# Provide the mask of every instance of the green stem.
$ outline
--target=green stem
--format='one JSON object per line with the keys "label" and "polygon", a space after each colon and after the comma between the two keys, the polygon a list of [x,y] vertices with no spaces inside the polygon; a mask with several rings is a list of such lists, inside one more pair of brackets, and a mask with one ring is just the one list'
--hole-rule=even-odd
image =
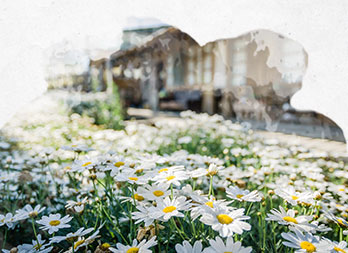
{"label": "green stem", "polygon": [[171,198],[172,200],[174,196],[173,195],[173,184],[170,185],[171,189]]}
{"label": "green stem", "polygon": [[246,215],[248,215],[250,211],[253,204],[253,202],[251,202],[248,208]]}
{"label": "green stem", "polygon": [[210,176],[210,180],[209,193],[209,197],[212,195],[214,195],[213,190],[213,178],[214,177]]}
{"label": "green stem", "polygon": [[172,217],[172,222],[175,228],[178,232],[180,236],[183,240],[185,240],[184,236],[182,234],[186,235],[178,228],[178,225],[177,227],[176,223],[174,219],[174,217]]}
{"label": "green stem", "polygon": [[116,231],[127,244],[128,242],[122,234],[120,230],[115,226],[113,221],[103,206],[102,205],[102,210],[103,210],[106,216],[110,221]]}
{"label": "green stem", "polygon": [[7,230],[5,227],[5,231],[4,240],[2,245],[2,249],[4,249],[7,239],[8,228]]}
{"label": "green stem", "polygon": [[37,232],[36,231],[34,218],[31,218],[33,231],[34,233],[35,238],[36,238],[38,248],[40,246],[39,243],[38,237],[37,236]]}

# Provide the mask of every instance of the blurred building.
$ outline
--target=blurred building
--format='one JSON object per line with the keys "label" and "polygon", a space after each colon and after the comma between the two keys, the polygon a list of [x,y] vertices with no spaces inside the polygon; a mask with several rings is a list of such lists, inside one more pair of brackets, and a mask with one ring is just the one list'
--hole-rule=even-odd
{"label": "blurred building", "polygon": [[162,24],[153,26],[128,28],[123,31],[123,43],[120,50],[112,54],[110,58],[90,63],[90,70],[98,80],[102,89],[106,89],[106,83],[111,82],[116,83],[127,106],[131,106],[149,108],[153,110],[163,110],[178,111],[190,109],[199,112],[216,113],[242,121],[248,120],[254,123],[261,123],[275,130],[281,122],[312,125],[326,128],[327,135],[340,135],[333,132],[331,128],[336,128],[335,124],[327,118],[314,112],[299,112],[291,108],[289,101],[292,95],[301,89],[302,79],[306,70],[308,56],[302,46],[294,41],[267,30],[260,30],[251,32],[237,38],[217,40],[201,46],[190,36],[176,28]]}

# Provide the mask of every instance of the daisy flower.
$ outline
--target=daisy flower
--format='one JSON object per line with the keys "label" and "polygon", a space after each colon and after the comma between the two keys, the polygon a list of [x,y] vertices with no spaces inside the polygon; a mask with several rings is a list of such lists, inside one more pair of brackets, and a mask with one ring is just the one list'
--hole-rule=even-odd
{"label": "daisy flower", "polygon": [[203,251],[205,253],[224,253],[228,252],[239,253],[249,253],[253,250],[252,249],[251,247],[243,247],[239,241],[235,242],[234,242],[232,237],[227,238],[226,243],[226,245],[220,237],[216,237],[215,240],[211,239],[209,240],[210,246]]}
{"label": "daisy flower", "polygon": [[120,243],[117,243],[116,245],[117,249],[111,248],[109,248],[110,251],[116,253],[149,253],[153,252],[148,248],[154,247],[153,246],[157,245],[156,239],[156,235],[149,240],[150,241],[142,240],[138,245],[138,243],[136,239],[134,239],[132,245],[124,245]]}
{"label": "daisy flower", "polygon": [[169,186],[168,184],[153,184],[152,186],[150,185],[146,185],[143,187],[138,188],[138,193],[146,199],[152,201],[165,198],[166,197],[170,195],[170,190],[168,190]]}
{"label": "daisy flower", "polygon": [[205,224],[212,226],[212,229],[219,232],[220,236],[227,237],[231,236],[235,233],[242,234],[244,230],[248,231],[251,229],[251,225],[243,221],[251,218],[248,216],[244,216],[244,208],[234,210],[230,211],[229,209],[223,208],[214,208],[206,211],[199,220]]}
{"label": "daisy flower", "polygon": [[75,160],[74,163],[68,171],[71,172],[83,172],[83,171],[91,169],[98,165],[100,163],[97,160],[93,159],[87,159],[89,158],[82,160]]}
{"label": "daisy flower", "polygon": [[135,223],[136,224],[141,223],[139,222],[144,222],[146,227],[147,227],[153,224],[155,219],[150,215],[153,210],[153,207],[150,207],[150,208],[143,205],[137,205],[136,207],[138,211],[132,213],[132,219],[136,220]]}
{"label": "daisy flower", "polygon": [[217,166],[217,165],[213,163],[209,165],[208,169],[203,168],[199,168],[191,172],[191,177],[193,178],[197,178],[203,176],[213,176],[217,175],[220,170],[225,168],[222,166]]}
{"label": "daisy flower", "polygon": [[40,219],[42,220],[36,221],[36,222],[41,225],[43,225],[39,228],[43,230],[48,230],[48,233],[51,234],[58,231],[58,230],[62,228],[67,228],[71,226],[68,224],[72,219],[73,218],[68,215],[67,215],[61,218],[61,214],[57,213],[59,214],[51,214],[48,216],[44,216]]}
{"label": "daisy flower", "polygon": [[121,182],[127,182],[131,184],[141,185],[143,184],[147,184],[148,182],[148,178],[144,176],[138,176],[134,170],[127,170],[129,169],[125,170],[116,175],[115,180]]}
{"label": "daisy flower", "polygon": [[291,228],[296,228],[301,231],[304,231],[309,232],[316,228],[316,226],[308,223],[313,219],[313,216],[304,216],[306,215],[295,217],[295,210],[290,209],[286,212],[283,207],[279,206],[280,211],[279,211],[275,209],[271,210],[271,214],[268,214],[266,220],[271,221],[276,221],[280,224],[283,225],[287,225]]}
{"label": "daisy flower", "polygon": [[191,216],[194,221],[197,218],[205,212],[204,209],[219,208],[228,208],[228,205],[232,202],[227,202],[224,200],[216,200],[215,197],[211,196],[210,197],[201,195],[193,194],[191,197],[194,202],[192,203]]}
{"label": "daisy flower", "polygon": [[20,216],[16,215],[14,217],[12,213],[8,213],[5,215],[0,214],[0,227],[4,225],[5,225],[10,229],[14,229],[15,225],[18,220],[16,219]]}
{"label": "daisy flower", "polygon": [[28,204],[23,207],[23,208],[16,211],[17,214],[20,219],[34,218],[38,216],[38,214],[45,210],[45,207],[42,207],[41,209],[41,205],[36,205],[34,209],[33,209],[31,205]]}
{"label": "daisy flower", "polygon": [[347,242],[345,241],[337,242],[333,242],[327,239],[326,239],[330,245],[331,244],[333,247],[334,248],[330,251],[333,253],[344,253],[348,252]]}
{"label": "daisy flower", "polygon": [[330,252],[333,248],[333,246],[329,244],[326,240],[320,240],[318,236],[314,236],[310,233],[306,233],[304,234],[300,231],[296,229],[294,229],[294,233],[290,232],[286,233],[283,232],[281,235],[286,241],[283,242],[284,245],[288,247],[296,249],[295,253],[313,253],[317,252],[324,253]]}
{"label": "daisy flower", "polygon": [[175,198],[175,196],[172,200],[168,197],[167,197],[162,201],[157,202],[157,206],[155,207],[150,207],[151,213],[150,211],[150,216],[154,218],[154,219],[158,219],[166,222],[167,221],[172,217],[184,217],[184,214],[179,211],[184,211],[189,209],[190,205],[188,201],[186,201],[186,197],[182,196],[179,197]]}
{"label": "daisy flower", "polygon": [[57,236],[50,238],[51,243],[58,243],[64,240],[70,241],[74,239],[75,238],[81,237],[93,231],[94,229],[95,228],[90,228],[86,229],[82,227],[83,228],[80,228],[75,232],[68,233],[67,235],[63,236]]}
{"label": "daisy flower", "polygon": [[179,244],[179,243],[175,245],[175,249],[177,253],[201,253],[203,247],[201,241],[196,241],[193,246],[187,241],[186,240],[181,243],[183,244]]}
{"label": "daisy flower", "polygon": [[338,217],[333,214],[333,213],[329,211],[325,205],[323,205],[323,210],[325,217],[329,219],[330,220],[334,221],[337,225],[348,228],[348,222],[343,218]]}
{"label": "daisy flower", "polygon": [[87,197],[86,197],[83,199],[79,198],[81,197],[79,196],[77,197],[77,201],[69,200],[67,201],[67,205],[64,207],[68,209],[72,209],[77,213],[82,213],[84,210],[84,208],[88,201]]}
{"label": "daisy flower", "polygon": [[180,187],[181,181],[185,180],[189,178],[188,173],[184,171],[176,169],[169,169],[171,170],[161,172],[161,173],[154,177],[154,181],[160,183],[172,184]]}
{"label": "daisy flower", "polygon": [[78,153],[82,152],[86,152],[93,151],[94,149],[82,144],[77,144],[79,145],[63,146],[61,148],[62,150],[73,151]]}
{"label": "daisy flower", "polygon": [[107,165],[103,170],[106,171],[111,170],[110,175],[113,177],[119,173],[120,170],[121,172],[124,168],[128,168],[129,165],[123,157],[115,157],[109,161]]}
{"label": "daisy flower", "polygon": [[54,248],[52,246],[48,248],[49,244],[45,244],[45,240],[42,240],[41,234],[38,234],[37,239],[33,240],[32,239],[32,244],[24,244],[17,246],[18,252],[36,252],[45,253],[52,252],[50,251]]}
{"label": "daisy flower", "polygon": [[[87,238],[86,238],[79,236],[76,241],[73,245],[72,247],[74,248],[74,252],[80,249],[81,248],[86,246],[94,242],[97,237],[98,239],[99,230],[97,230],[97,231]],[[72,248],[71,251],[72,253]]]}
{"label": "daisy flower", "polygon": [[256,190],[251,192],[248,190],[243,190],[236,186],[232,186],[228,188],[227,187],[226,192],[228,197],[232,199],[240,201],[253,202],[258,202],[262,199],[258,192]]}
{"label": "daisy flower", "polygon": [[302,192],[302,193],[295,190],[296,189],[292,187],[288,187],[286,188],[278,188],[275,190],[275,194],[276,194],[288,202],[292,205],[296,205],[301,202],[304,203],[314,204],[314,195],[313,193],[308,191]]}

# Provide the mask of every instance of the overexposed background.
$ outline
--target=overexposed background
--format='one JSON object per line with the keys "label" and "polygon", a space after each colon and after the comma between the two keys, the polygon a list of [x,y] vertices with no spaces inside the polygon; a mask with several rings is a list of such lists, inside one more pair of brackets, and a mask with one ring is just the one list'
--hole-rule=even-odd
{"label": "overexposed background", "polygon": [[[232,38],[256,29],[266,29],[279,33],[300,43],[305,49],[309,56],[308,66],[301,90],[294,95],[291,102],[294,107],[301,110],[314,110],[327,116],[336,122],[348,137],[348,117],[345,112],[348,107],[348,87],[346,83],[348,79],[348,2],[344,0],[316,1],[281,0],[267,1],[252,0],[234,1],[151,1],[111,1],[70,0],[50,1],[46,0],[26,1],[2,0],[0,10],[0,127],[6,123],[13,114],[46,90],[45,74],[49,56],[57,56],[64,55],[66,62],[88,64],[86,54],[95,59],[104,57],[118,49],[121,42],[121,32],[130,17],[153,17],[176,27],[189,34],[202,45],[210,41],[222,38]],[[60,72],[58,66],[52,71]]]}

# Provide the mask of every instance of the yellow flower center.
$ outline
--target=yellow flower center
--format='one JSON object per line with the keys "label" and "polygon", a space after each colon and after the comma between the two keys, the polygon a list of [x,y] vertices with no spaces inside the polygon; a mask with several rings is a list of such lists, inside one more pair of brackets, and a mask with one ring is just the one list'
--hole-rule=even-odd
{"label": "yellow flower center", "polygon": [[135,247],[133,247],[129,248],[126,252],[127,253],[138,253],[139,252],[139,248]]}
{"label": "yellow flower center", "polygon": [[143,171],[143,169],[140,169],[136,170],[136,173],[142,173]]}
{"label": "yellow flower center", "polygon": [[291,196],[293,200],[298,200],[300,198],[294,195],[293,195]]}
{"label": "yellow flower center", "polygon": [[134,198],[139,201],[143,201],[144,199],[144,197],[138,194],[134,194]]}
{"label": "yellow flower center", "polygon": [[207,202],[204,204],[210,207],[213,208],[213,202],[211,201]]}
{"label": "yellow flower center", "polygon": [[83,164],[82,163],[82,167],[85,167],[93,163],[91,162],[87,162]]}
{"label": "yellow flower center", "polygon": [[77,249],[80,245],[84,243],[86,241],[83,239],[78,241],[74,244],[74,249]]}
{"label": "yellow flower center", "polygon": [[346,251],[340,248],[336,247],[334,247],[334,250],[338,252],[346,253]]}
{"label": "yellow flower center", "polygon": [[164,172],[169,170],[166,168],[162,168],[164,169],[161,169],[157,172],[159,173]]}
{"label": "yellow flower center", "polygon": [[120,167],[124,165],[125,163],[121,161],[117,162],[115,162],[114,165],[116,167]]}
{"label": "yellow flower center", "polygon": [[139,179],[136,177],[129,177],[128,179],[133,181],[137,181]]}
{"label": "yellow flower center", "polygon": [[160,196],[164,195],[164,192],[159,190],[154,191],[153,193],[156,197],[160,197]]}
{"label": "yellow flower center", "polygon": [[104,243],[99,247],[104,251],[105,251],[109,249],[110,248],[110,244],[106,243]]}
{"label": "yellow flower center", "polygon": [[217,215],[217,217],[218,221],[222,224],[229,224],[233,222],[233,218],[232,218],[229,216],[225,214],[221,214]]}
{"label": "yellow flower center", "polygon": [[165,178],[169,181],[175,178],[175,176],[173,174],[172,176],[168,176]]}
{"label": "yellow flower center", "polygon": [[71,167],[69,166],[67,166],[63,169],[68,171],[71,170]]}
{"label": "yellow flower center", "polygon": [[207,168],[207,172],[206,176],[213,176],[217,174],[217,171],[215,170],[209,171]]}
{"label": "yellow flower center", "polygon": [[294,218],[289,216],[285,216],[284,218],[283,216],[283,220],[285,220],[285,221],[293,223],[298,224],[297,220]]}
{"label": "yellow flower center", "polygon": [[337,219],[338,223],[343,226],[346,226],[346,222],[342,219]]}
{"label": "yellow flower center", "polygon": [[245,195],[241,194],[237,194],[236,197],[240,199],[241,198]]}
{"label": "yellow flower center", "polygon": [[343,188],[341,188],[337,191],[341,191],[341,192],[346,190]]}
{"label": "yellow flower center", "polygon": [[306,252],[311,253],[315,252],[316,251],[316,247],[311,243],[307,241],[302,241],[300,244],[300,246],[301,248],[306,250]]}
{"label": "yellow flower center", "polygon": [[29,217],[32,217],[33,218],[37,216],[38,214],[38,212],[37,211],[33,211],[29,213]]}
{"label": "yellow flower center", "polygon": [[33,247],[37,250],[41,250],[40,249],[42,246],[42,244],[37,244]]}
{"label": "yellow flower center", "polygon": [[177,209],[175,206],[167,206],[169,207],[165,207],[163,210],[163,212],[168,213],[172,212]]}
{"label": "yellow flower center", "polygon": [[49,222],[49,225],[54,226],[58,226],[61,222],[58,220],[53,220]]}

